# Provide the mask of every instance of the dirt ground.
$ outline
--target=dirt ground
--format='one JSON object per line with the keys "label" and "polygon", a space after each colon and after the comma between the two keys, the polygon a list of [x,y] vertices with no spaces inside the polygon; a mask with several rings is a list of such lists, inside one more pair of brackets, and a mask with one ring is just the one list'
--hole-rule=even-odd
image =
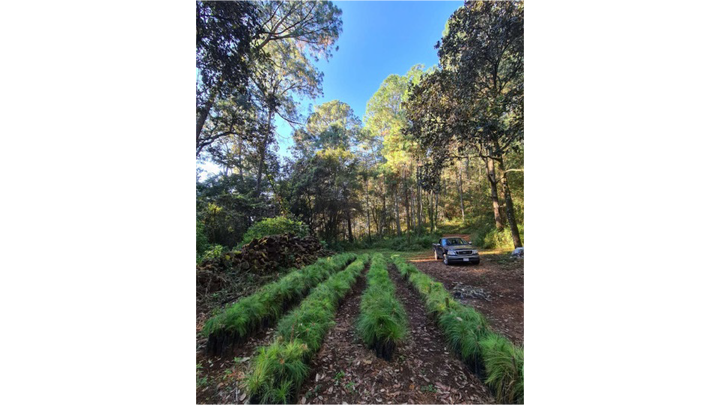
{"label": "dirt ground", "polygon": [[[442,283],[448,291],[469,290],[476,290],[481,297],[472,297],[465,294],[462,298],[456,295],[456,299],[462,303],[473,307],[486,316],[491,326],[495,331],[504,335],[516,344],[522,345],[524,341],[524,268],[522,259],[512,259],[508,253],[503,253],[480,251],[480,263],[476,265],[468,264],[454,264],[446,267],[441,261],[435,260],[432,250],[428,250],[427,255],[419,255],[409,260],[419,269]],[[445,235],[449,236],[460,236],[469,241],[469,235]]]}
{"label": "dirt ground", "polygon": [[323,346],[311,364],[312,370],[309,378],[300,390],[299,403],[440,403],[444,404],[461,403],[493,403],[492,397],[487,387],[452,354],[445,345],[442,333],[427,315],[420,297],[406,281],[402,280],[392,265],[389,272],[396,285],[397,297],[407,310],[411,330],[405,342],[399,345],[390,362],[378,358],[373,351],[366,348],[356,335],[355,323],[359,314],[359,304],[365,285],[364,277],[355,287],[338,311],[336,318],[337,325],[330,331]]}
{"label": "dirt ground", "polygon": [[196,384],[196,403],[244,403],[247,399],[240,382],[249,370],[251,357],[255,354],[257,349],[273,342],[276,324],[267,328],[263,328],[252,335],[244,342],[235,346],[231,353],[227,353],[222,356],[210,356],[206,354],[204,345],[198,347],[196,354],[196,363],[202,366],[201,375],[207,380]]}

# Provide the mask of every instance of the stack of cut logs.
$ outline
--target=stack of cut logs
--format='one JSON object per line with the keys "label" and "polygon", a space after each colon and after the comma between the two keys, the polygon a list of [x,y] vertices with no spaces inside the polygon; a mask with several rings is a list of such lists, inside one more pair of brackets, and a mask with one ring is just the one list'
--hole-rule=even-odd
{"label": "stack of cut logs", "polygon": [[230,283],[227,277],[220,273],[208,270],[202,270],[198,268],[196,272],[196,288],[197,296],[200,297],[207,294],[213,293],[222,289]]}
{"label": "stack of cut logs", "polygon": [[197,266],[197,276],[196,283],[198,294],[207,294],[221,289],[229,282],[223,273],[244,272],[250,272],[261,274],[276,271],[280,268],[299,268],[312,263],[319,257],[327,256],[333,253],[324,249],[317,238],[309,236],[302,239],[290,234],[268,236],[258,239],[254,239],[237,251],[226,253],[223,257],[206,260]]}
{"label": "stack of cut logs", "polygon": [[313,237],[298,238],[291,234],[275,235],[253,240],[242,248],[233,258],[233,267],[239,266],[241,270],[262,273],[275,270],[279,267],[289,268],[294,267],[301,267],[314,262],[323,252],[322,246],[317,238]]}

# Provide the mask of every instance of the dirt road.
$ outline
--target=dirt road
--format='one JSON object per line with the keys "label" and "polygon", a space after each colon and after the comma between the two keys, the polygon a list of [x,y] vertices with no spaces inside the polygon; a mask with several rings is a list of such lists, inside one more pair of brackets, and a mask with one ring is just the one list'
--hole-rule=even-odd
{"label": "dirt road", "polygon": [[[480,263],[476,265],[468,264],[461,264],[446,266],[440,261],[434,259],[433,251],[429,249],[426,256],[415,257],[409,260],[422,271],[443,283],[448,291],[454,292],[456,299],[462,303],[473,307],[486,316],[494,330],[506,336],[516,344],[522,344],[524,340],[524,271],[523,260],[511,259],[508,253],[500,253],[480,252]],[[469,235],[445,235],[451,237],[457,236],[469,241]]]}

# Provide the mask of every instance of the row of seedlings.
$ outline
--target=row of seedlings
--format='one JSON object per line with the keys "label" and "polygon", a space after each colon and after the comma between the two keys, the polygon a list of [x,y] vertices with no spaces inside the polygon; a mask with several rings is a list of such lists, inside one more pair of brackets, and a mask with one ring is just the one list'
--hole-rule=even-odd
{"label": "row of seedlings", "polygon": [[253,359],[251,371],[245,381],[246,389],[252,403],[290,403],[297,397],[299,388],[308,375],[310,369],[308,365],[315,353],[319,350],[328,331],[333,327],[336,310],[343,298],[354,285],[369,259],[368,255],[362,255],[343,271],[334,275],[314,289],[312,293],[294,310],[289,313],[279,321],[274,342],[268,346],[260,348]]}
{"label": "row of seedlings", "polygon": [[298,271],[293,271],[277,281],[264,286],[257,293],[239,300],[208,320],[205,325],[202,332],[204,336],[208,337],[207,348],[208,353],[216,355],[220,354],[227,348],[241,341],[260,327],[272,325],[286,310],[308,294],[311,289],[330,276],[347,266],[357,255],[346,253],[327,258],[319,259],[316,263],[304,267]]}
{"label": "row of seedlings", "polygon": [[422,296],[427,310],[437,321],[451,347],[457,354],[474,372],[480,376],[496,395],[496,401],[500,403],[524,403],[524,349],[516,346],[506,338],[490,330],[488,323],[484,316],[472,308],[463,305],[454,300],[442,284],[436,281],[399,257],[394,257],[394,262],[399,272]]}
{"label": "row of seedlings", "polygon": [[408,319],[404,307],[395,297],[395,287],[389,276],[387,269],[387,262],[382,254],[373,254],[372,263],[367,275],[367,287],[363,294],[360,306],[360,313],[357,323],[358,334],[368,348],[375,350],[377,356],[389,361],[392,359],[392,355],[397,345],[408,334]]}

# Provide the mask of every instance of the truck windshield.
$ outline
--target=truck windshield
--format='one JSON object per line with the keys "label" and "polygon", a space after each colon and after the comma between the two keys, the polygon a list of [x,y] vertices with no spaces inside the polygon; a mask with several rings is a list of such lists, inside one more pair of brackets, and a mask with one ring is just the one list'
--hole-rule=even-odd
{"label": "truck windshield", "polygon": [[464,245],[465,243],[466,242],[462,239],[458,238],[448,238],[450,239],[446,239],[446,245]]}

